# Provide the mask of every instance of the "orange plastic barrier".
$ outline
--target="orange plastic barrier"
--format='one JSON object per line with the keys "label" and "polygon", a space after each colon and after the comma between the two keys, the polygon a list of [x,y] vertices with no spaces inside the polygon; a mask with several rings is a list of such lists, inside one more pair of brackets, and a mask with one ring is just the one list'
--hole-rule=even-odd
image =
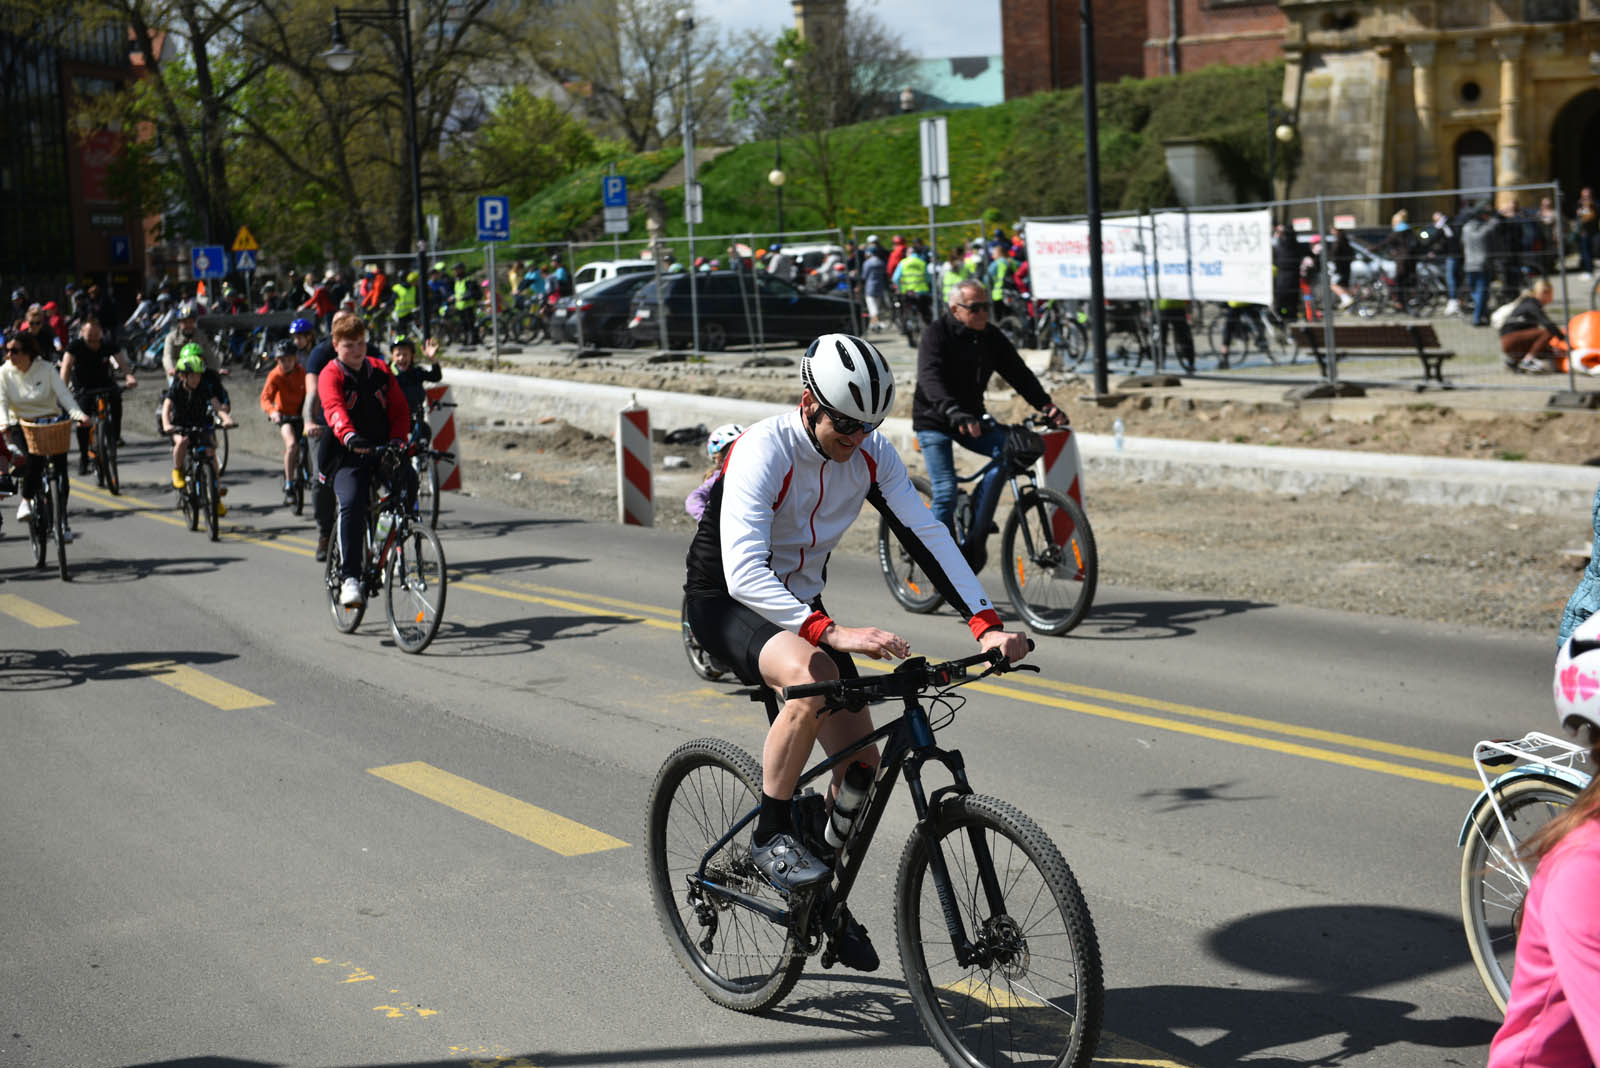
{"label": "orange plastic barrier", "polygon": [[[1571,318],[1567,331],[1570,355],[1577,363],[1578,368],[1591,374],[1600,374],[1600,311],[1591,310],[1581,313]],[[1567,367],[1563,366],[1559,369],[1565,371]]]}

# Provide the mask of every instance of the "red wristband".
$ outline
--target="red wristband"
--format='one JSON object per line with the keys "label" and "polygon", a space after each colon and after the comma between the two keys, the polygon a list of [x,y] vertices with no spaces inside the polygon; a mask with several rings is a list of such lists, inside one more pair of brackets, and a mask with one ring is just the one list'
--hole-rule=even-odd
{"label": "red wristband", "polygon": [[801,626],[798,633],[801,637],[814,646],[820,645],[823,633],[835,622],[822,611],[814,611]]}

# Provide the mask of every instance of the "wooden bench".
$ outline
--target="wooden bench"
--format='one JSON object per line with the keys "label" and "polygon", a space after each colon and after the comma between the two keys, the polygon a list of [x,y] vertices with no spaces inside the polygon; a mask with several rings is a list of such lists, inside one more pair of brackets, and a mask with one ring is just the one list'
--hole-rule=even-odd
{"label": "wooden bench", "polygon": [[[1427,322],[1352,323],[1342,322],[1333,324],[1333,343],[1337,358],[1364,357],[1417,357],[1423,366],[1423,389],[1430,380],[1443,388],[1449,388],[1442,375],[1442,363],[1456,354],[1442,348],[1433,325]],[[1326,377],[1328,370],[1324,355],[1325,326],[1321,323],[1298,322],[1288,325],[1296,346],[1311,351]]]}

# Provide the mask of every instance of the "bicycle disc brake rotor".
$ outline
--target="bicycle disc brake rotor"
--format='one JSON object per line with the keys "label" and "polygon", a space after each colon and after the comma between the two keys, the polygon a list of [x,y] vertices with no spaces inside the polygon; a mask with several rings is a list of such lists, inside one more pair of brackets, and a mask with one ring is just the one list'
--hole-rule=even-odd
{"label": "bicycle disc brake rotor", "polygon": [[1031,958],[1025,936],[1017,922],[1009,916],[998,916],[985,921],[978,940],[991,965],[1009,980],[1016,981],[1026,976],[1030,970]]}

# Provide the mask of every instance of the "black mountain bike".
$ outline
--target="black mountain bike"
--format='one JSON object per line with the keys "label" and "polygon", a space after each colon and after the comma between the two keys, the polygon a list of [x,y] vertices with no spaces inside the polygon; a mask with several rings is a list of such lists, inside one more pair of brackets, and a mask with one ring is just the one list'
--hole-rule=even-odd
{"label": "black mountain bike", "polygon": [[[335,627],[342,633],[352,633],[363,619],[367,600],[383,590],[387,620],[398,648],[409,653],[420,653],[432,642],[442,621],[447,587],[446,564],[441,544],[435,532],[415,518],[403,495],[392,488],[379,492],[376,472],[363,540],[363,562],[358,574],[364,600],[353,606],[341,604],[342,558],[337,520],[329,548],[324,580]],[[409,462],[410,447],[385,446],[379,468],[392,471]]]}
{"label": "black mountain bike", "polygon": [[59,577],[64,581],[70,581],[67,560],[67,539],[61,534],[66,528],[66,477],[57,467],[56,457],[65,457],[70,448],[72,423],[63,417],[53,422],[34,422],[19,420],[33,463],[42,465],[39,472],[38,489],[30,499],[31,512],[27,519],[29,539],[36,568],[46,568],[49,542],[55,541]]}
{"label": "black mountain bike", "polygon": [[294,430],[296,440],[294,466],[294,475],[291,485],[292,508],[294,516],[302,515],[307,491],[312,481],[309,444],[304,434],[304,420],[302,415],[280,415],[280,424],[290,425]]}
{"label": "black mountain bike", "polygon": [[[1085,1068],[1094,1056],[1103,1016],[1103,978],[1095,929],[1075,878],[1053,842],[1029,817],[1004,802],[973,793],[960,752],[937,747],[933,733],[954,720],[953,688],[1010,668],[995,651],[937,665],[914,657],[886,675],[789,687],[784,699],[823,695],[830,709],[877,701],[902,701],[904,714],[804,773],[799,783],[826,782],[833,769],[873,743],[882,742],[884,760],[837,855],[821,837],[826,818],[823,798],[809,790],[795,798],[795,822],[808,846],[833,867],[830,878],[817,887],[787,898],[766,881],[750,857],[749,836],[761,802],[761,768],[746,751],[722,739],[700,739],[683,744],[668,757],[652,785],[646,826],[648,874],[658,917],[679,963],[710,1001],[740,1012],[760,1012],[777,1004],[793,989],[809,956],[820,952],[823,968],[836,962],[833,944],[846,920],[845,905],[899,777],[904,777],[918,821],[901,854],[895,893],[896,941],[911,1000],[929,1039],[951,1066],[1043,1064]],[[920,771],[930,761],[944,765],[954,782],[925,795]],[[929,703],[945,713],[933,723],[920,699],[931,692]],[[778,696],[764,687],[754,697],[772,706]]]}
{"label": "black mountain bike", "polygon": [[81,402],[91,417],[89,455],[96,472],[97,484],[113,495],[120,495],[120,477],[118,465],[116,436],[112,431],[110,397],[121,390],[114,385],[87,390],[82,394]]}
{"label": "black mountain bike", "polygon": [[[1061,635],[1076,627],[1091,609],[1097,585],[1098,561],[1094,535],[1082,507],[1069,496],[1037,484],[1032,465],[1043,455],[1045,444],[1032,427],[1045,425],[1031,417],[1010,429],[1004,455],[958,481],[974,487],[958,499],[955,517],[958,544],[975,574],[986,564],[989,530],[972,530],[982,479],[994,466],[1003,464],[1014,504],[1001,533],[1003,583],[1015,611],[1036,634]],[[931,613],[943,603],[943,597],[915,557],[896,537],[886,519],[880,519],[878,543],[879,565],[893,598],[909,611],[920,614]],[[931,482],[919,475],[911,479],[926,503],[932,500]]]}
{"label": "black mountain bike", "polygon": [[184,487],[177,490],[180,507],[190,530],[197,530],[203,519],[208,537],[212,542],[219,539],[219,505],[220,497],[216,471],[210,461],[215,449],[206,436],[214,429],[210,426],[175,426],[171,434],[184,436],[188,443],[182,470],[184,481]]}

